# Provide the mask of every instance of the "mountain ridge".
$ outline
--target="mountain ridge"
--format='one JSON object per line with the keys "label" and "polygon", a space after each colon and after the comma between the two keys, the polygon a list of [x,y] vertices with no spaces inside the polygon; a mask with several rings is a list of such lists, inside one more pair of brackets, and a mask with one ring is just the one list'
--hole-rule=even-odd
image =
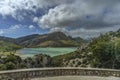
{"label": "mountain ridge", "polygon": [[73,47],[78,46],[78,43],[81,43],[76,41],[77,40],[73,40],[75,39],[71,37],[64,34],[65,33],[59,32],[53,32],[53,33],[38,35],[34,34],[36,35],[31,35],[23,37],[16,39],[18,42],[19,43],[21,44],[19,45],[23,45],[25,47],[70,47],[68,46]]}
{"label": "mountain ridge", "polygon": [[19,45],[25,47],[29,47],[27,48],[32,47],[74,47],[79,46],[85,41],[81,38],[73,38],[70,36],[68,36],[62,32],[51,32],[53,33],[43,34],[34,34],[21,37],[17,38],[12,38],[0,36],[0,40],[6,41],[7,42],[11,42],[11,43]]}

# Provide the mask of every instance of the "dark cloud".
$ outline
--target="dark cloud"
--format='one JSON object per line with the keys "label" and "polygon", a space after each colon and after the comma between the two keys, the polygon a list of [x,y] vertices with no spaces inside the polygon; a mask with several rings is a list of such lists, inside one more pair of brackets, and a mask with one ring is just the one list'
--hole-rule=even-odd
{"label": "dark cloud", "polygon": [[[76,0],[72,3],[68,4],[61,4],[56,6],[55,8],[49,9],[48,13],[47,13],[40,18],[39,18],[38,22],[41,28],[46,29],[50,29],[61,28],[61,29],[65,28],[66,30],[68,29],[72,29],[69,34],[73,35],[79,34],[76,36],[84,35],[88,36],[88,34],[93,35],[98,36],[98,34],[107,32],[112,30],[112,31],[116,30],[115,28],[111,28],[116,26],[116,25],[120,25],[120,7],[120,1],[118,0]],[[83,29],[84,29],[84,32],[80,30]],[[119,26],[117,26],[117,27],[118,30]],[[108,30],[103,30],[106,29]],[[91,30],[92,29],[94,30]]]}
{"label": "dark cloud", "polygon": [[[77,33],[81,35],[88,35],[90,32],[93,36],[94,33],[95,35],[98,34],[100,32],[104,33],[111,30],[116,30],[115,28],[111,29],[111,27],[115,27],[117,25],[120,25],[120,0],[1,0],[0,3],[0,14],[4,16],[9,15],[18,20],[22,20],[25,19],[24,15],[22,15],[26,13],[28,15],[27,11],[31,11],[35,13],[37,13],[40,9],[45,10],[47,10],[45,14],[40,16],[33,14],[32,16],[33,20],[32,21],[37,24],[38,24],[40,28],[44,29],[48,29],[53,31],[56,30],[62,30],[66,31],[71,30],[69,34],[73,35],[73,36],[77,34],[73,31],[76,31],[77,29]],[[17,13],[20,11],[22,11],[25,10],[21,15]],[[81,31],[81,29],[84,29],[84,32]],[[118,29],[119,26],[117,26]],[[106,29],[108,30],[103,30]],[[95,32],[98,31],[97,33]]]}

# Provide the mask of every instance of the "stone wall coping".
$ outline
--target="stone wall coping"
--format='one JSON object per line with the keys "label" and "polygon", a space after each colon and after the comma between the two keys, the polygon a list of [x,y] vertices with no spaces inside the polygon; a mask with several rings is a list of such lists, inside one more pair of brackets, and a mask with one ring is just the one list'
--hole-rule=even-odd
{"label": "stone wall coping", "polygon": [[76,69],[81,70],[89,70],[96,71],[94,70],[101,71],[111,71],[120,72],[120,70],[118,69],[109,69],[95,68],[87,68],[73,67],[53,67],[49,68],[36,68],[22,69],[12,70],[0,71],[0,74],[10,73],[21,72],[27,72],[31,71],[29,72],[34,71],[38,71],[49,70],[47,71],[52,70],[62,70],[60,69],[65,70],[70,69],[70,70],[74,69],[72,70],[78,70]]}

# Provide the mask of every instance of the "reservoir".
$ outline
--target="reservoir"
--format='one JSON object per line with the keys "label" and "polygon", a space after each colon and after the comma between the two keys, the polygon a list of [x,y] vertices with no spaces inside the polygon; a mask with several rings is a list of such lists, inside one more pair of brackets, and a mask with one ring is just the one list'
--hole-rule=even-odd
{"label": "reservoir", "polygon": [[77,48],[75,47],[67,47],[63,48],[25,48],[17,51],[18,54],[23,57],[31,57],[38,54],[46,54],[51,56],[51,57],[65,54],[75,51]]}

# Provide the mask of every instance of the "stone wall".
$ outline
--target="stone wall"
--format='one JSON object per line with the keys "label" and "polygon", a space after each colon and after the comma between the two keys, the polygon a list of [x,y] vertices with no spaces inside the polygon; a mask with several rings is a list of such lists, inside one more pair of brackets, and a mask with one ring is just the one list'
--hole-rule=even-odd
{"label": "stone wall", "polygon": [[96,76],[107,77],[112,76],[116,77],[120,77],[120,70],[103,69],[96,69],[80,68],[70,68],[68,67],[64,68],[60,67],[62,68],[41,68],[25,69],[18,70],[4,71],[0,71],[0,80],[28,80],[32,78],[48,77],[61,76],[70,76],[74,75],[79,76]]}

